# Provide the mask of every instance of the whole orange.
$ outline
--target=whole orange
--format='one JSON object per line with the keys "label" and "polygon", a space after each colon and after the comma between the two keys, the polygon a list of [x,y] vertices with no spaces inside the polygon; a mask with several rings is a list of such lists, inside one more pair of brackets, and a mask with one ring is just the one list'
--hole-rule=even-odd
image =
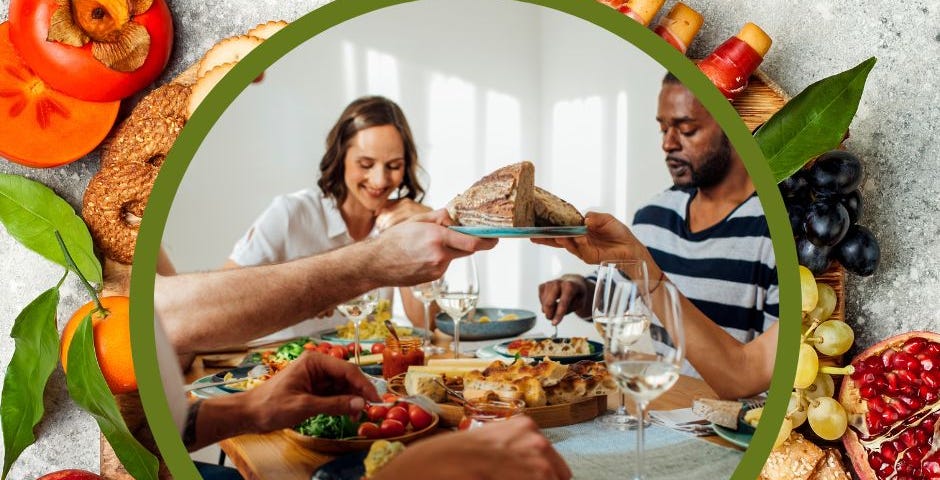
{"label": "whole orange", "polygon": [[[95,312],[92,317],[95,350],[100,368],[111,391],[115,394],[129,393],[138,389],[132,359],[129,325],[129,298],[125,296],[113,296],[99,299],[107,314]],[[60,357],[64,370],[67,370],[68,350],[73,336],[80,323],[96,306],[95,302],[90,302],[77,310],[70,319],[62,334]]]}

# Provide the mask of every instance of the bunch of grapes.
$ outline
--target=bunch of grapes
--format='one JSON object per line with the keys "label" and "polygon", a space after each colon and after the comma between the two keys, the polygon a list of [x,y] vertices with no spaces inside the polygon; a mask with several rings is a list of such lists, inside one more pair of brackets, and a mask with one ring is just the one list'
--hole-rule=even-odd
{"label": "bunch of grapes", "polygon": [[799,262],[815,274],[820,274],[828,268],[832,260],[837,260],[848,270],[858,275],[867,276],[876,271],[880,258],[880,246],[870,230],[857,223],[862,213],[862,200],[858,189],[863,179],[863,168],[861,163],[852,153],[836,150],[824,154],[817,158],[810,168],[798,171],[790,177],[780,182],[779,187],[788,209],[791,226],[796,237]]}
{"label": "bunch of grapes", "polygon": [[834,398],[835,384],[832,375],[852,374],[853,367],[835,367],[832,357],[837,357],[848,351],[854,340],[854,333],[851,327],[843,321],[830,318],[837,305],[837,297],[832,287],[823,283],[817,283],[811,271],[803,266],[799,266],[802,299],[803,323],[796,377],[787,412],[776,445],[781,444],[789,435],[792,430],[801,426],[808,421],[810,427],[816,435],[825,440],[836,440],[843,435],[847,427],[847,415],[843,406]]}

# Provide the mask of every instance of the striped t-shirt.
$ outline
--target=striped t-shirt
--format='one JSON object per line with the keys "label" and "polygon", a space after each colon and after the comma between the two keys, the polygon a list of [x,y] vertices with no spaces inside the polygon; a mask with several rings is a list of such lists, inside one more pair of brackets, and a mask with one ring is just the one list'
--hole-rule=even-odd
{"label": "striped t-shirt", "polygon": [[750,342],[779,318],[779,292],[775,257],[767,223],[757,195],[752,195],[719,223],[699,232],[691,233],[687,222],[689,206],[698,190],[675,187],[658,195],[648,204],[636,212],[631,231],[647,247],[657,264],[684,295],[708,317],[741,342]]}

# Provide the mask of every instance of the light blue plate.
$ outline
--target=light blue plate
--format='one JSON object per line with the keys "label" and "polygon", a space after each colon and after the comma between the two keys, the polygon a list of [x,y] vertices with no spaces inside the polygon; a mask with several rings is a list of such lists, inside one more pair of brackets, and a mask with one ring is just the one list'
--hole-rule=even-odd
{"label": "light blue plate", "polygon": [[[338,336],[337,331],[334,329],[321,333],[319,338],[332,344],[346,345],[353,343],[353,339],[348,339]],[[373,344],[378,343],[383,343],[385,339],[363,339],[361,342],[364,351]],[[412,335],[420,338],[424,338],[426,330],[420,328],[412,327]]]}
{"label": "light blue plate", "polygon": [[717,435],[733,444],[741,447],[747,449],[750,441],[753,435],[752,433],[744,433],[728,429],[722,426],[712,424],[713,429]]}
{"label": "light blue plate", "polygon": [[[603,361],[603,344],[592,340],[588,340],[589,345],[592,353],[586,355],[568,356],[548,356],[549,359],[564,364],[572,364],[582,360]],[[506,357],[515,357],[508,350],[508,345],[513,341],[508,341],[495,345],[492,349],[497,353]],[[548,337],[535,337],[526,339],[540,342]],[[524,358],[531,358],[536,361],[541,361],[543,357],[521,357]],[[557,341],[564,341],[564,338],[559,337]]]}
{"label": "light blue plate", "polygon": [[[189,393],[198,398],[205,399],[216,397],[231,395],[238,392],[232,389],[223,389],[224,386],[215,386],[202,389],[193,390]],[[193,382],[193,384],[204,384],[217,382],[223,377],[225,372],[213,374],[207,375]],[[380,395],[387,392],[387,383],[382,378],[376,378],[372,381]],[[381,364],[377,367],[381,368]]]}
{"label": "light blue plate", "polygon": [[546,238],[582,236],[586,234],[587,230],[586,226],[544,227],[503,227],[481,226],[449,226],[450,229],[463,233],[483,238]]}
{"label": "light blue plate", "polygon": [[[460,332],[461,340],[470,340],[474,341],[483,340],[516,337],[532,329],[535,324],[536,316],[533,312],[520,309],[477,307],[475,312],[473,320],[463,319],[460,324]],[[453,336],[454,332],[454,324],[452,318],[442,311],[437,315],[436,320],[437,327],[445,334]],[[496,320],[508,314],[516,314],[519,318],[514,320],[498,321]],[[476,320],[483,316],[490,317],[491,322],[480,323]]]}

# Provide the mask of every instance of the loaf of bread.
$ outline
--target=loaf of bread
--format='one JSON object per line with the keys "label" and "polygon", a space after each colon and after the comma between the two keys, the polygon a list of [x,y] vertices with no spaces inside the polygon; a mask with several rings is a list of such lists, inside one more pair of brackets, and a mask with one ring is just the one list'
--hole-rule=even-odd
{"label": "loaf of bread", "polygon": [[499,169],[482,178],[448,204],[447,209],[451,217],[460,225],[474,226],[529,227],[534,226],[534,165],[527,161],[510,165]]}

